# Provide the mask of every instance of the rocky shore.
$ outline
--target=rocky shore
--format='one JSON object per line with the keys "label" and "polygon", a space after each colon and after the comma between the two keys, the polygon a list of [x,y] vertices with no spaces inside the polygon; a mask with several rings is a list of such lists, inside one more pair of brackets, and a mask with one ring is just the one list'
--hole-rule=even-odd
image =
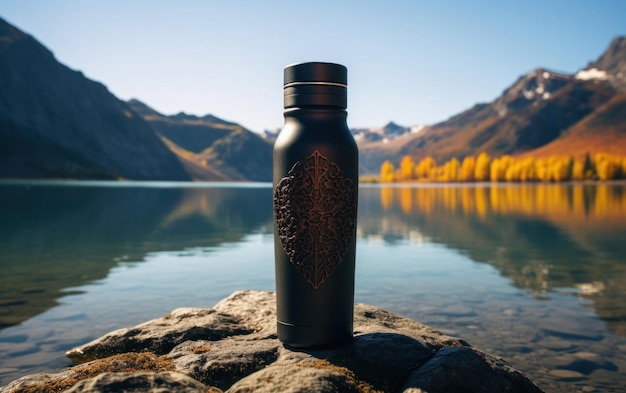
{"label": "rocky shore", "polygon": [[406,393],[499,392],[526,393],[543,392],[535,384],[505,361],[471,346],[463,340],[444,335],[424,325],[373,306],[361,304],[355,306],[355,338],[350,345],[334,349],[298,350],[283,346],[276,336],[274,293],[239,290],[210,309],[180,308],[163,317],[129,328],[117,330],[66,353],[77,365],[55,374],[40,373],[22,377],[1,388],[0,393],[35,392],[328,392],[401,392]]}

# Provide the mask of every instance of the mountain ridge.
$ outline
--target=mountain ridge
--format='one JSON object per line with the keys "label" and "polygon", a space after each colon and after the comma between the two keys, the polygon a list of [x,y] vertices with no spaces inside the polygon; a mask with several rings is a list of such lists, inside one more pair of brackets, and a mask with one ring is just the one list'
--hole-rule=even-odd
{"label": "mountain ridge", "polygon": [[[181,112],[171,115],[162,114],[137,99],[122,101],[109,92],[107,87],[58,62],[53,53],[32,37],[0,18],[0,169],[0,178],[44,178],[245,181],[271,181],[272,145],[276,132],[266,131],[264,136],[210,114],[198,116]],[[479,103],[436,124],[409,127],[390,122],[384,126],[351,130],[360,148],[360,174],[377,174],[383,161],[399,162],[406,154],[416,161],[430,155],[439,162],[485,152],[493,156],[508,155],[582,154],[584,148],[586,153],[609,152],[626,155],[626,143],[622,142],[626,129],[626,37],[616,37],[599,57],[574,74],[556,72],[546,68],[537,68],[519,77],[491,102]]]}
{"label": "mountain ridge", "polygon": [[137,99],[132,99],[127,102],[136,114],[141,117],[166,141],[166,145],[178,156],[186,170],[194,180],[207,180],[211,181],[232,180],[271,181],[272,153],[272,145],[260,136],[236,123],[223,120],[210,114],[202,116],[191,115],[181,112],[174,115],[163,115]]}
{"label": "mountain ridge", "polygon": [[[512,155],[524,155],[545,154],[545,150],[537,150],[552,143],[549,150],[552,154],[569,155],[568,141],[580,147],[580,135],[590,135],[589,127],[593,122],[578,124],[626,91],[626,37],[618,37],[611,41],[608,49],[594,62],[572,75],[553,71],[546,68],[537,68],[521,76],[503,91],[500,96],[488,103],[480,103],[441,122],[424,127],[419,133],[403,135],[386,143],[378,141],[361,143],[360,148],[362,174],[376,174],[384,161],[398,163],[403,156],[410,156],[416,162],[428,156],[441,163],[455,157],[459,159],[485,152],[491,156]],[[612,116],[614,123],[611,128],[596,128],[595,143],[588,146],[588,153],[595,153],[613,151],[617,154],[626,154],[626,147],[620,148],[609,144],[617,140],[626,128],[626,120],[619,116]],[[622,101],[617,99],[607,111],[613,112],[622,110]],[[606,139],[601,136],[608,132]],[[598,119],[607,119],[606,115]]]}
{"label": "mountain ridge", "polygon": [[0,142],[0,178],[40,178],[130,180],[154,180],[271,181],[271,145],[259,136],[237,124],[209,115],[199,117],[181,112],[170,116],[163,115],[137,100],[122,101],[109,92],[104,84],[88,79],[79,71],[75,71],[57,61],[53,53],[32,37],[0,18]]}
{"label": "mountain ridge", "polygon": [[190,179],[174,155],[163,143],[149,126],[135,115],[125,102],[118,99],[102,84],[88,79],[79,71],[75,71],[57,61],[52,53],[31,36],[0,19],[0,139],[2,143],[0,159],[0,177],[25,178],[74,178],[164,180],[186,180]]}

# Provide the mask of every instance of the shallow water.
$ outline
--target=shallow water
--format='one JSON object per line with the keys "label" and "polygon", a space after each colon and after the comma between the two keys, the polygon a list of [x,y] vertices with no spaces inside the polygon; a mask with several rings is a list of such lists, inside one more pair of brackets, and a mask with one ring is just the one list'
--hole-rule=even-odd
{"label": "shallow water", "polygon": [[[626,385],[626,185],[575,185],[509,185],[384,187],[370,186],[360,188],[355,301],[372,304],[405,315],[502,357],[524,372],[547,392],[618,392]],[[0,183],[0,386],[22,375],[38,371],[54,371],[71,363],[63,356],[64,351],[115,329],[165,315],[177,306],[210,307],[237,289],[274,290],[271,188],[266,184],[137,183],[12,183]]]}

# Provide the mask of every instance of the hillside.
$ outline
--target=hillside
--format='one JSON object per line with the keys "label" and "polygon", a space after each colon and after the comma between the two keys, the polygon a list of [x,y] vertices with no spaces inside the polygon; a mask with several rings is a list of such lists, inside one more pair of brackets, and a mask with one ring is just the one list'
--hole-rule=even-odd
{"label": "hillside", "polygon": [[[197,116],[181,113],[165,116],[138,100],[121,101],[108,91],[105,85],[94,81],[58,62],[52,53],[32,37],[0,19],[0,178],[138,179],[149,180],[272,181],[272,132],[265,138],[233,122],[226,121],[212,115]],[[391,122],[383,127],[352,130],[359,145],[361,174],[377,174],[383,162],[388,160],[397,165],[403,156],[408,155],[416,161],[431,155],[439,164],[454,157],[460,158],[485,152],[494,157],[506,154],[517,156],[581,155],[603,152],[625,155],[626,125],[626,37],[616,37],[600,57],[572,76],[540,67],[520,77],[491,102],[478,104],[439,123],[427,126],[404,127]]]}
{"label": "hillside", "polygon": [[603,152],[611,154],[626,156],[626,92],[614,97],[591,114],[573,126],[561,137],[552,142],[530,152],[527,154],[537,157],[545,157],[559,155],[566,153],[582,161],[588,152]]}
{"label": "hillside", "polygon": [[128,105],[111,94],[103,84],[88,79],[80,72],[72,70],[57,61],[52,53],[31,37],[0,18],[0,178],[50,178],[172,180],[186,180],[191,179],[177,158],[166,146],[150,126],[132,111]]}
{"label": "hillside", "polygon": [[[624,137],[626,122],[623,115],[623,99],[619,98],[626,79],[626,37],[614,39],[605,53],[574,76],[539,68],[521,77],[492,102],[479,104],[442,122],[426,127],[418,133],[405,135],[390,141],[364,142],[360,144],[361,173],[377,173],[383,161],[389,160],[396,165],[405,154],[417,161],[429,155],[439,162],[486,152],[491,156],[511,155],[560,154],[579,154],[581,149],[589,150],[589,153],[623,151],[615,146],[616,141]],[[594,142],[587,144],[581,141],[587,137]]]}
{"label": "hillside", "polygon": [[213,181],[234,180],[271,181],[272,155],[272,144],[256,134],[235,123],[225,121],[211,115],[200,117],[183,113],[170,116],[163,115],[138,100],[134,99],[128,102],[133,111],[140,116],[161,136],[173,152],[177,154],[188,173],[195,180],[209,180]]}

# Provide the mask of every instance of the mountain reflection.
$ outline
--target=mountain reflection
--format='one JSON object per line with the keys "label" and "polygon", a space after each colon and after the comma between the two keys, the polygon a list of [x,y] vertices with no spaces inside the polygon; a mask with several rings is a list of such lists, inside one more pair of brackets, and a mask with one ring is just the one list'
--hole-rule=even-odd
{"label": "mountain reflection", "polygon": [[626,188],[624,184],[579,184],[559,185],[538,184],[534,185],[486,185],[462,186],[418,185],[414,187],[384,187],[363,189],[365,210],[381,209],[380,222],[369,221],[367,217],[360,220],[362,236],[380,235],[390,243],[403,239],[423,237],[461,251],[477,262],[492,264],[505,276],[511,278],[516,286],[527,289],[539,299],[549,297],[549,292],[567,292],[592,299],[597,313],[614,333],[626,336],[626,243],[623,236],[626,231]]}
{"label": "mountain reflection", "polygon": [[[526,289],[539,299],[549,298],[554,291],[590,298],[598,314],[615,334],[626,336],[626,244],[626,186],[622,184],[581,184],[559,185],[538,184],[534,185],[419,185],[412,187],[364,187],[359,190],[358,236],[362,242],[377,237],[389,245],[430,241],[458,250],[477,262],[490,264],[517,286]],[[0,329],[19,323],[52,307],[70,290],[104,278],[120,263],[142,262],[149,253],[218,247],[222,244],[241,241],[247,234],[258,232],[272,233],[272,188],[221,185],[217,187],[142,187],[133,185],[79,186],[73,185],[0,185]]]}
{"label": "mountain reflection", "polygon": [[115,186],[89,187],[81,186],[12,185],[2,184],[0,188],[0,290],[0,329],[19,323],[54,306],[60,297],[68,294],[67,289],[105,278],[110,270],[120,263],[142,261],[150,252],[212,247],[222,243],[239,241],[247,234],[271,226],[271,190],[267,188],[231,188],[186,188]]}

